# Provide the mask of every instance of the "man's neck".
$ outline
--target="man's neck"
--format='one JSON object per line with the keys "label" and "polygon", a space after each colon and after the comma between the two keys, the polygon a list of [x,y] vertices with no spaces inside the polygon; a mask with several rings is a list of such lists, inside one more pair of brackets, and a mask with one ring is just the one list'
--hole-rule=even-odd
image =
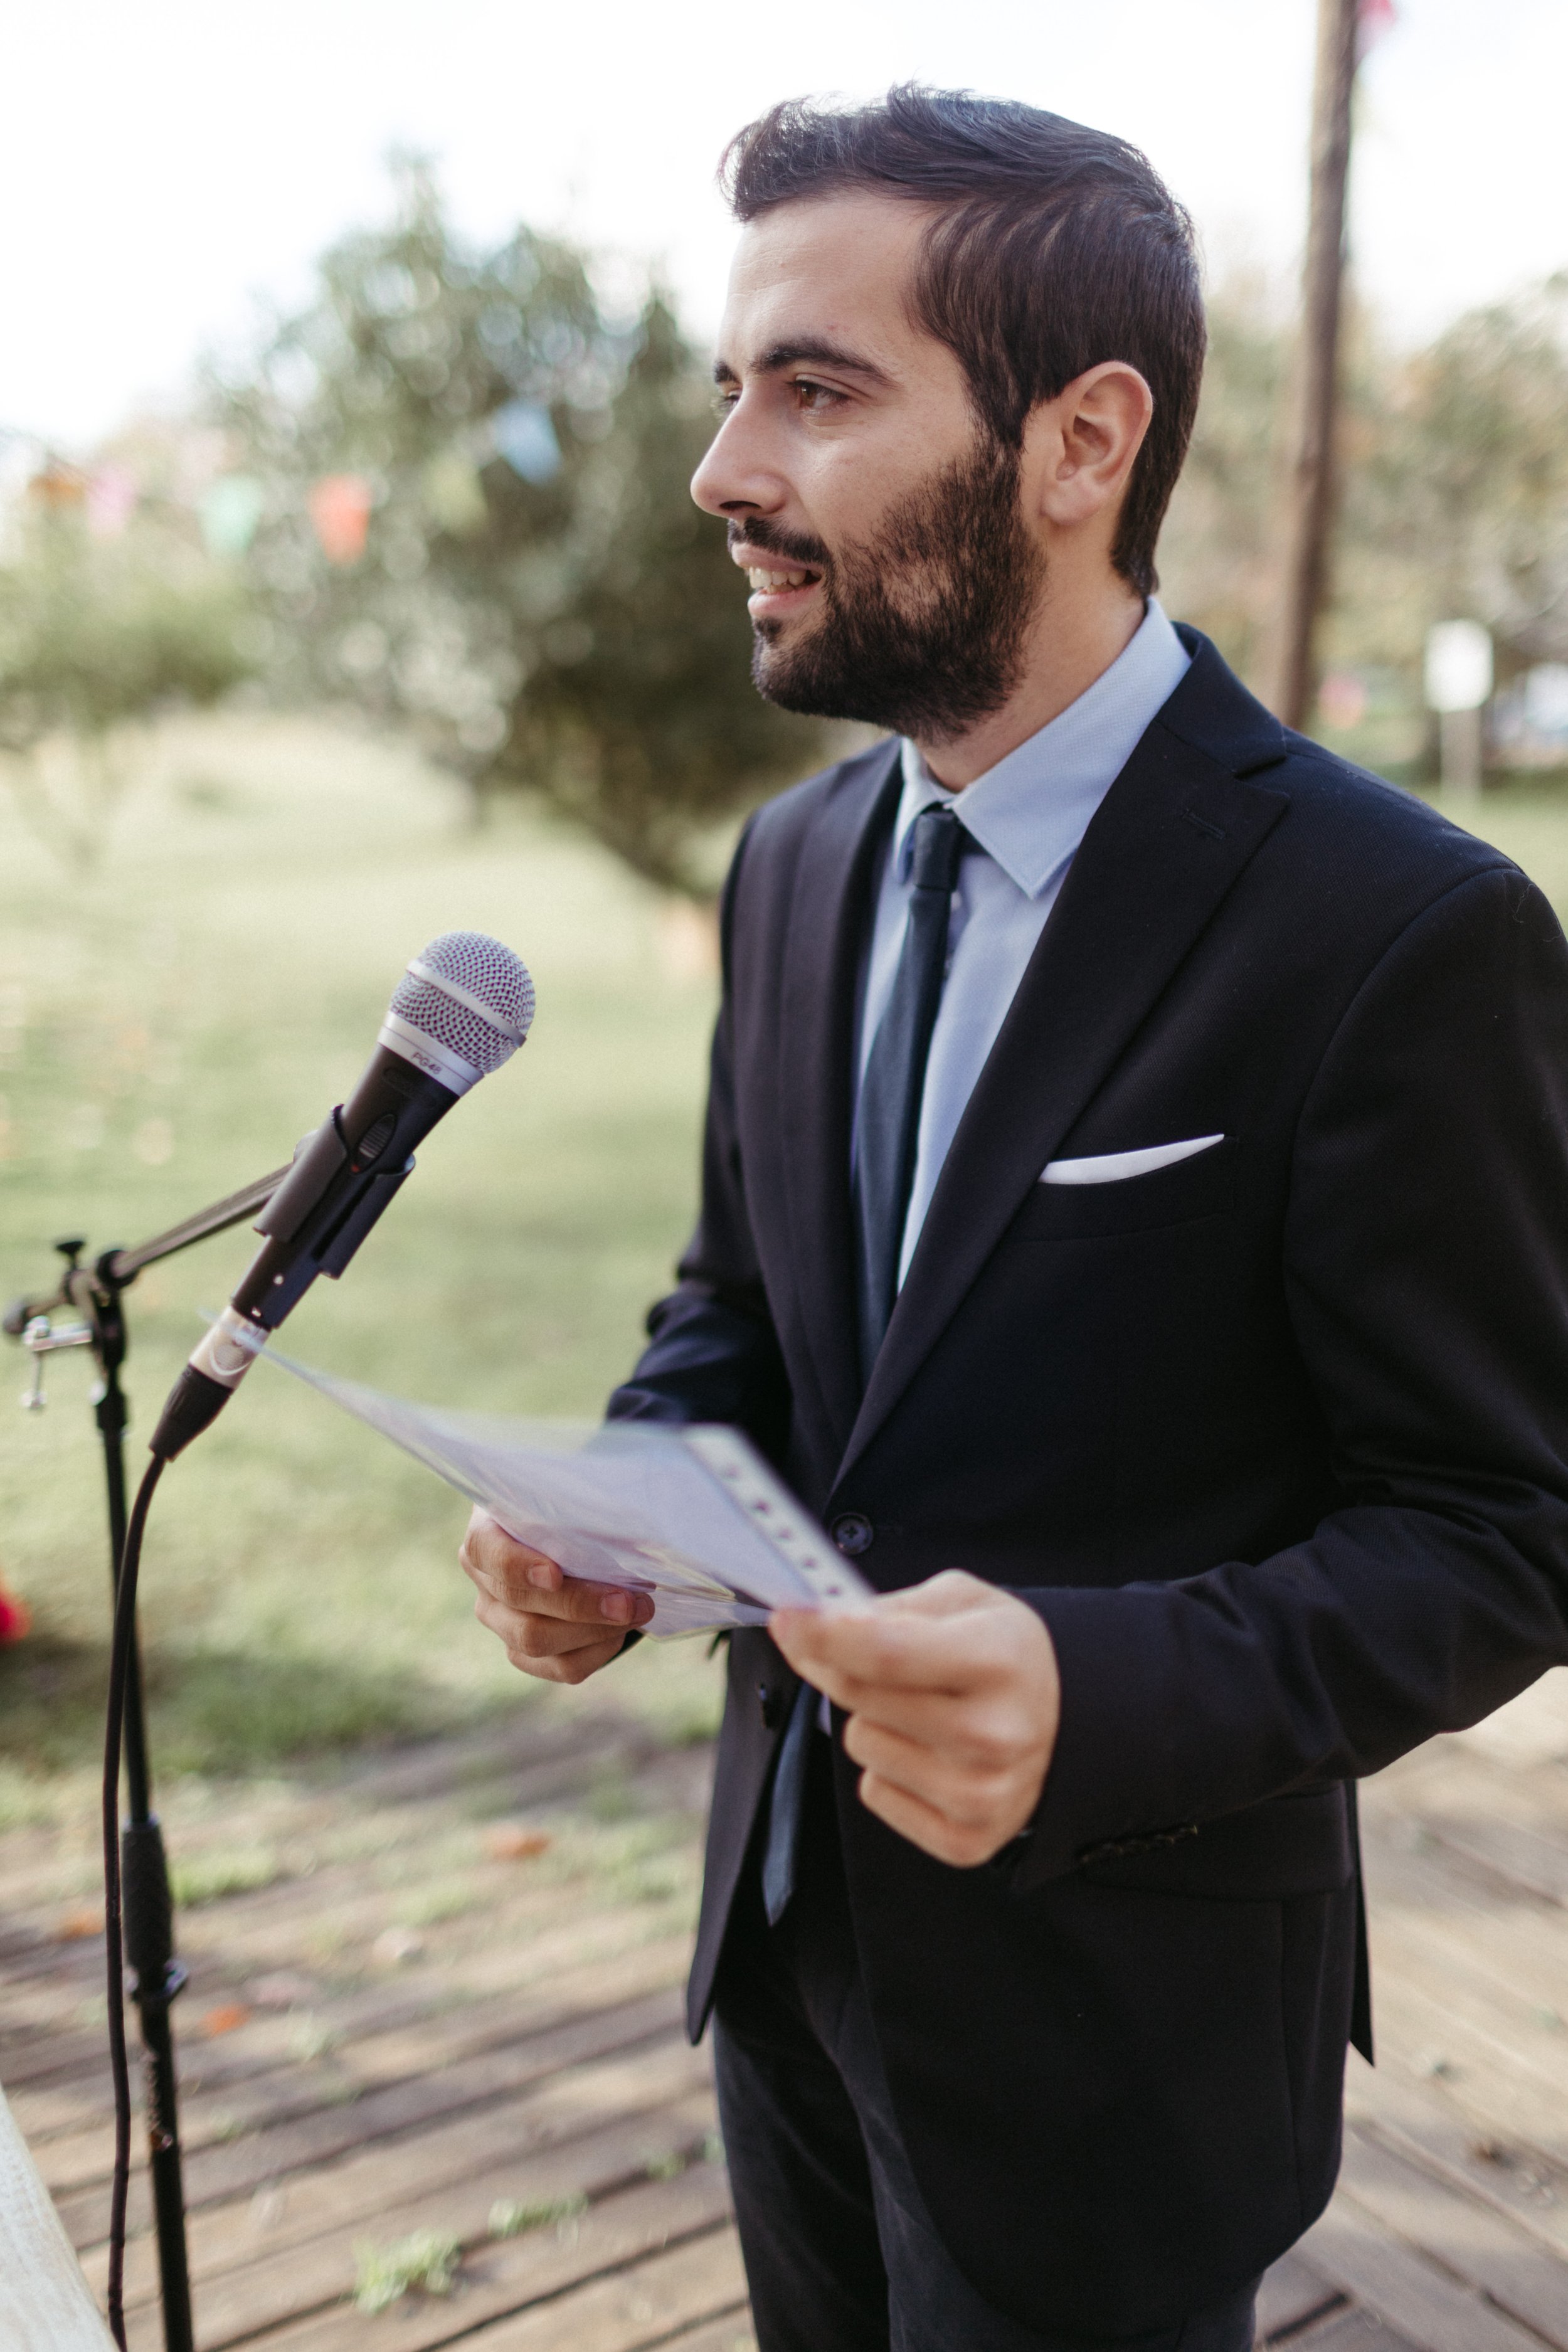
{"label": "man's neck", "polygon": [[1142,625],[1145,613],[1144,600],[1118,578],[1093,595],[1047,589],[1033,623],[1019,683],[1005,704],[957,737],[915,740],[931,776],[950,791],[959,792],[985,773],[1076,701],[1117,660]]}

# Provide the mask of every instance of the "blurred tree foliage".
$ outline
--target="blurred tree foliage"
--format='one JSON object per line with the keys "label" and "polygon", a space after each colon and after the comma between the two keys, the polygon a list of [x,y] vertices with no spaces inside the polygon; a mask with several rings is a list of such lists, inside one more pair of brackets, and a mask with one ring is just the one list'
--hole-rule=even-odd
{"label": "blurred tree foliage", "polygon": [[[809,768],[821,754],[821,730],[762,703],[749,682],[749,623],[721,528],[691,506],[686,485],[711,431],[710,392],[662,293],[647,293],[633,316],[616,317],[574,248],[522,228],[497,251],[477,255],[456,240],[426,172],[402,164],[394,225],[347,237],[325,257],[311,305],[277,326],[253,370],[214,385],[215,406],[241,476],[259,484],[265,501],[247,566],[274,620],[277,677],[300,695],[350,696],[377,718],[410,724],[427,750],[483,793],[515,784],[538,789],[655,884],[705,898],[715,884],[704,841],[720,821]],[[371,502],[368,528],[331,560],[311,519],[311,493],[331,479],[357,481]]]}
{"label": "blurred tree foliage", "polygon": [[1278,436],[1289,343],[1261,280],[1240,278],[1223,286],[1209,302],[1209,349],[1198,415],[1185,467],[1174,494],[1158,551],[1163,601],[1173,614],[1205,630],[1237,669],[1258,687],[1266,660],[1274,588],[1272,532],[1277,510]]}
{"label": "blurred tree foliage", "polygon": [[14,516],[0,568],[0,748],[5,772],[33,827],[74,865],[90,865],[125,774],[136,727],[173,703],[212,703],[254,667],[247,635],[248,604],[240,583],[214,567],[202,551],[187,518],[155,512],[107,540],[89,530],[81,483],[68,468],[50,467],[42,472]]}
{"label": "blurred tree foliage", "polygon": [[1458,614],[1479,617],[1494,631],[1504,674],[1536,661],[1568,657],[1568,274],[1507,302],[1467,313],[1423,352],[1401,363],[1384,363],[1363,398],[1370,429],[1345,515],[1346,555],[1359,563],[1384,617],[1384,633]]}
{"label": "blurred tree foliage", "polygon": [[[1568,275],[1508,301],[1467,314],[1420,352],[1395,353],[1364,314],[1349,322],[1342,425],[1342,495],[1324,653],[1331,664],[1386,667],[1407,677],[1414,704],[1427,627],[1445,617],[1478,617],[1495,633],[1502,677],[1534,661],[1568,658]],[[1255,686],[1266,676],[1284,404],[1290,367],[1290,332],[1260,284],[1243,280],[1222,286],[1210,299],[1211,351],[1193,447],[1160,550],[1165,598],[1174,612],[1206,630]]]}

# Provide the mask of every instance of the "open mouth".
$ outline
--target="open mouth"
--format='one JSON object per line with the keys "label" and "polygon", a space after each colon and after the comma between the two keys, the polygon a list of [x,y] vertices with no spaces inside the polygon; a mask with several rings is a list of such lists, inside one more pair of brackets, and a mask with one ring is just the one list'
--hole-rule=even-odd
{"label": "open mouth", "polygon": [[748,600],[748,611],[752,619],[779,619],[801,610],[810,601],[821,576],[809,569],[781,571],[749,568],[748,574],[752,592]]}
{"label": "open mouth", "polygon": [[772,560],[744,562],[742,558],[752,551],[741,551],[741,559],[751,588],[747,609],[753,621],[784,618],[805,607],[822,583],[820,568],[774,556]]}

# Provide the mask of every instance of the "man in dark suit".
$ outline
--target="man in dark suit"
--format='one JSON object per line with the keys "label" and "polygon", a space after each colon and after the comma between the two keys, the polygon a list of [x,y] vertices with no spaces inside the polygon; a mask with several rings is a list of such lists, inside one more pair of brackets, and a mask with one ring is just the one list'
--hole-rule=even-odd
{"label": "man in dark suit", "polygon": [[[1568,1653],[1568,951],[1550,908],[1504,857],[1280,727],[1194,631],[1174,631],[1152,601],[1154,538],[1191,430],[1204,340],[1189,226],[1142,157],[1117,141],[1023,108],[902,90],[857,113],[781,107],[741,135],[727,168],[742,236],[717,368],[726,417],[694,486],[752,577],[758,686],[789,706],[874,720],[895,736],[764,806],[746,828],[728,885],[700,1227],[615,1413],[737,1423],[767,1450],[882,1597],[858,1615],[789,1614],[732,1639],[689,2021],[716,2011],[721,2112],[763,2352],[1236,2351],[1250,2342],[1256,2280],[1326,2203],[1336,2170],[1345,2042],[1368,2032],[1352,1784],[1434,1732],[1476,1720]],[[571,1580],[479,1518],[465,1547],[480,1612],[525,1671],[574,1683],[618,1652],[647,1610]]]}

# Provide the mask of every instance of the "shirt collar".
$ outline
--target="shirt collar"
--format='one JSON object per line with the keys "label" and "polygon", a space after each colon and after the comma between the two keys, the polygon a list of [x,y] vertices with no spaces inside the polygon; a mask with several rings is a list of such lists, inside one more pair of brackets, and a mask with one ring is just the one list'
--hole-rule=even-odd
{"label": "shirt collar", "polygon": [[913,819],[934,801],[953,807],[969,833],[1028,898],[1038,897],[1075,853],[1092,817],[1147,727],[1184,674],[1191,658],[1158,603],[1151,598],[1142,622],[1121,654],[1078,699],[960,793],[952,793],[933,780],[913,741],[901,741],[903,784],[894,831],[895,872],[900,882],[908,880]]}

